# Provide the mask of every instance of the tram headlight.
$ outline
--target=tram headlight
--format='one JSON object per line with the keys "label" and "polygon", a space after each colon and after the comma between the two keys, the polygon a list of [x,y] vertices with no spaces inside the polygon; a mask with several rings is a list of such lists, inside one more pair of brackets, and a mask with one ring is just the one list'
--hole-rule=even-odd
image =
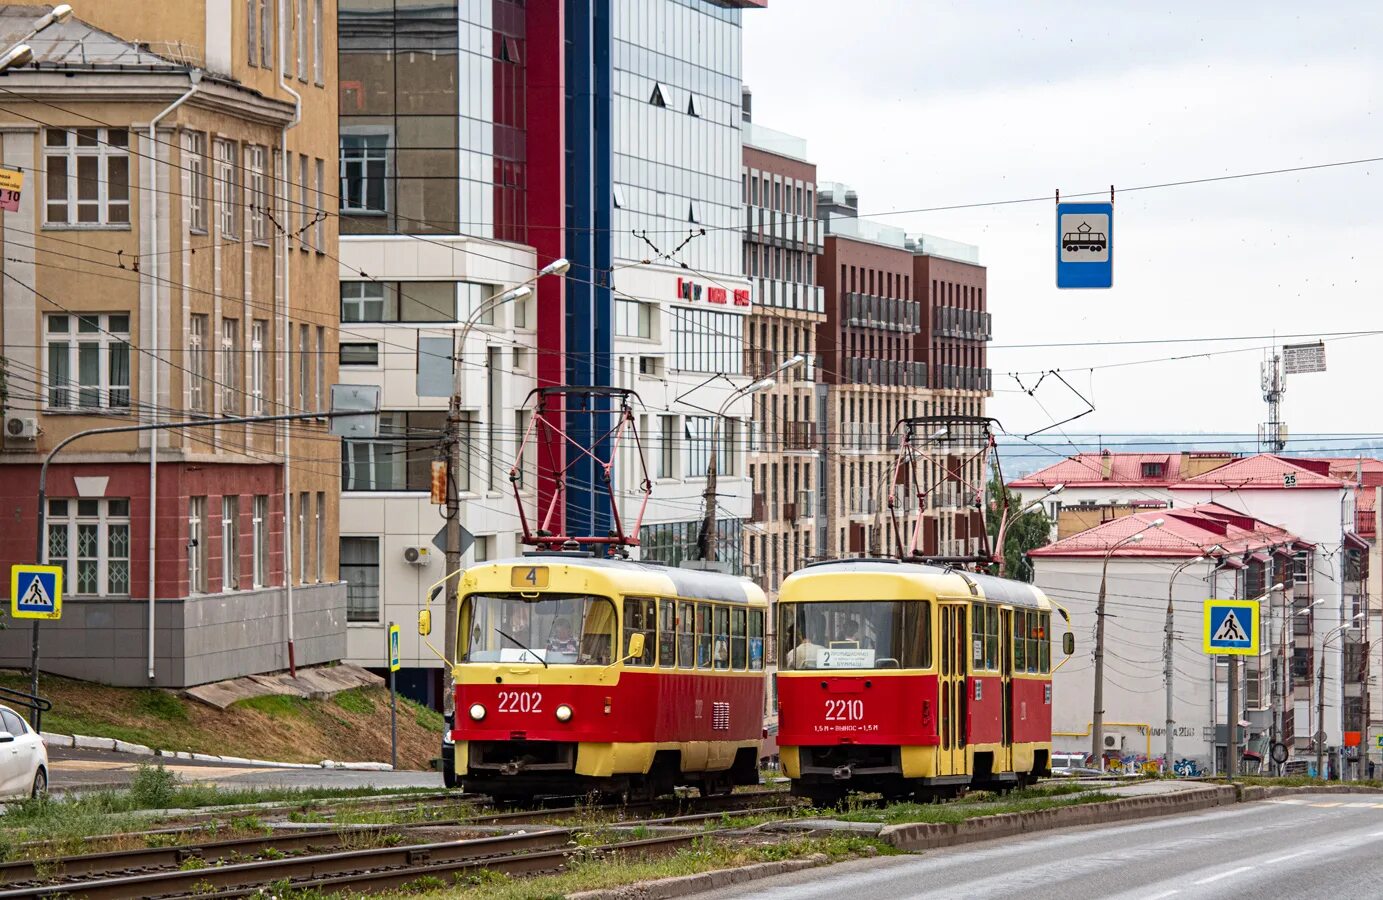
{"label": "tram headlight", "polygon": [[469,708],[469,716],[475,721],[480,721],[484,719],[486,715],[486,709],[481,703],[473,703]]}
{"label": "tram headlight", "polygon": [[573,710],[568,704],[560,704],[555,711],[555,716],[559,722],[566,722],[570,721],[573,715]]}

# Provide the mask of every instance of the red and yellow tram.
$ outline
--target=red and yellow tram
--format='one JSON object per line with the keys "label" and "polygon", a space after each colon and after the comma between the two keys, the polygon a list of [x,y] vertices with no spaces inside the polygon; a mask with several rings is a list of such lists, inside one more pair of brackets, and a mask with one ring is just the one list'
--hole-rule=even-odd
{"label": "red and yellow tram", "polygon": [[[843,560],[811,564],[783,581],[778,606],[779,671],[777,678],[780,757],[796,792],[820,803],[836,802],[849,791],[879,792],[890,798],[953,796],[967,787],[999,789],[1027,784],[1050,772],[1052,681],[1051,614],[1064,612],[1029,584],[935,566],[891,560]],[[1067,630],[1060,648],[1069,657],[1074,639]]]}
{"label": "red and yellow tram", "polygon": [[682,784],[698,786],[703,794],[728,793],[736,784],[756,784],[764,702],[764,641],[767,607],[763,592],[749,580],[722,574],[570,552],[545,551],[466,569],[459,588],[453,760],[456,779],[464,789],[506,799],[592,793],[655,796]]}

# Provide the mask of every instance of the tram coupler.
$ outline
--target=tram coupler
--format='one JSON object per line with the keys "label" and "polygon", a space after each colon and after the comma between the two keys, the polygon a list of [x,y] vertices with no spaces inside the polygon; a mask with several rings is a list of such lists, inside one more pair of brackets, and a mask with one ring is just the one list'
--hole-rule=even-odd
{"label": "tram coupler", "polygon": [[519,774],[523,768],[523,763],[519,761],[504,762],[500,767],[500,771],[502,775],[511,776]]}
{"label": "tram coupler", "polygon": [[839,781],[843,781],[850,780],[853,776],[852,768],[849,764],[834,769],[832,773],[833,778]]}

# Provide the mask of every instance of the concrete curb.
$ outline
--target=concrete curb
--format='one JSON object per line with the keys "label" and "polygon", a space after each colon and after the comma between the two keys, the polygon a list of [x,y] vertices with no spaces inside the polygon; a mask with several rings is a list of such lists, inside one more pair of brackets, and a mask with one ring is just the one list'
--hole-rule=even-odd
{"label": "concrete curb", "polygon": [[1362,785],[1352,786],[1348,783],[1330,782],[1317,785],[1286,786],[1266,785],[1235,785],[1240,802],[1255,802],[1277,797],[1304,794],[1383,794],[1383,788]]}
{"label": "concrete curb", "polygon": [[1183,793],[1135,798],[973,818],[957,823],[912,823],[885,827],[879,834],[880,839],[901,850],[910,851],[939,848],[1059,828],[1094,825],[1197,811],[1238,802],[1238,793],[1233,786],[1218,786]]}
{"label": "concrete curb", "polygon": [[565,900],[667,900],[803,870],[826,865],[829,860],[825,854],[815,854],[801,859],[762,863],[690,875],[636,883],[618,887],[567,894]]}
{"label": "concrete curb", "polygon": [[339,769],[357,771],[394,771],[389,763],[375,762],[341,762],[324,760],[319,763],[299,763],[251,759],[239,757],[157,749],[116,739],[81,735],[65,735],[57,733],[42,733],[41,738],[48,747],[56,747],[111,751],[142,756],[153,756],[169,759],[284,769]]}

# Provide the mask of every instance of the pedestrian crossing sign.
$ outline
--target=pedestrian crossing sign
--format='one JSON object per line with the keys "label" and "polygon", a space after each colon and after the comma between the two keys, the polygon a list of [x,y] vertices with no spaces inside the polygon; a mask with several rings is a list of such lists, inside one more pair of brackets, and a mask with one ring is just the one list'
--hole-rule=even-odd
{"label": "pedestrian crossing sign", "polygon": [[1204,652],[1213,655],[1258,655],[1260,651],[1260,607],[1258,602],[1253,600],[1207,600],[1204,606]]}
{"label": "pedestrian crossing sign", "polygon": [[11,571],[11,614],[13,618],[48,619],[55,620],[61,618],[61,602],[63,575],[63,567],[38,565],[13,565]]}

